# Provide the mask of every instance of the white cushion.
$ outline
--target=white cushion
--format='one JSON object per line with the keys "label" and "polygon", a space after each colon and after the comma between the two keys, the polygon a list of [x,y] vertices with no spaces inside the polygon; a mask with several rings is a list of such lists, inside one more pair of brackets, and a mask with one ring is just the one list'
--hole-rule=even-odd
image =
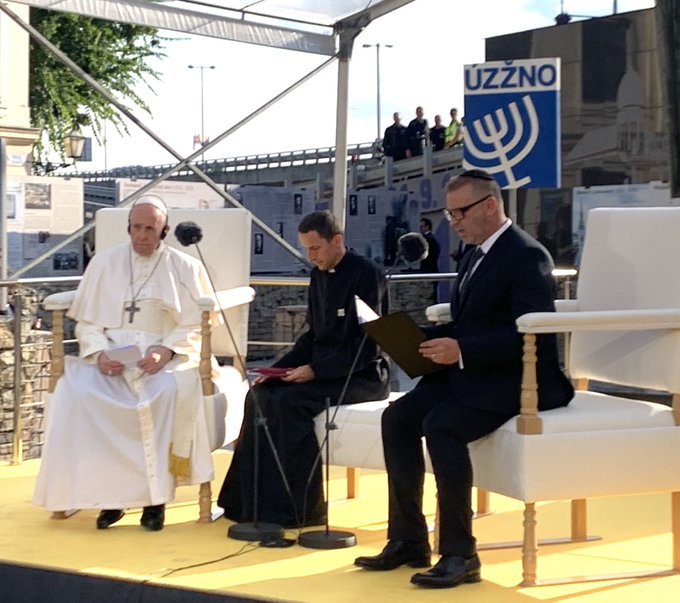
{"label": "white cushion", "polygon": [[543,433],[539,435],[519,435],[516,430],[517,419],[513,418],[495,432],[470,444],[475,486],[528,502],[680,490],[680,427],[675,426],[671,407],[660,404],[624,399],[591,392],[578,392],[573,402],[567,407],[539,413],[543,421]]}
{"label": "white cushion", "polygon": [[[334,420],[339,429],[330,431],[330,461],[332,465],[373,469],[385,469],[381,435],[381,415],[390,402],[395,400],[402,396],[404,392],[393,392],[387,399],[380,401],[371,401],[337,407],[337,413]],[[320,443],[323,444],[325,436],[325,412],[316,417],[315,423],[315,430]],[[335,406],[331,411],[331,418],[335,410]]]}
{"label": "white cushion", "polygon": [[224,393],[226,400],[226,415],[224,421],[224,439],[223,444],[227,445],[238,438],[243,420],[245,397],[248,390],[248,382],[242,377],[240,372],[234,366],[223,366],[218,368],[218,376],[213,380],[218,391]]}

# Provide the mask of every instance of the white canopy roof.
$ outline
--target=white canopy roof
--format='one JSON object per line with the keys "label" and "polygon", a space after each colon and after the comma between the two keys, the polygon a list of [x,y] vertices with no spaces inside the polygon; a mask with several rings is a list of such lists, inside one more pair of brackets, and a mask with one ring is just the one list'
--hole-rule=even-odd
{"label": "white canopy roof", "polygon": [[208,0],[204,1],[180,0],[161,2],[146,0],[12,0],[18,3],[53,10],[70,12],[94,17],[164,29],[255,44],[332,56],[338,51],[337,34],[348,28],[361,30],[373,20],[411,2],[411,0]]}
{"label": "white canopy roof", "polygon": [[[210,37],[317,54],[338,59],[338,83],[336,117],[336,135],[333,196],[329,206],[344,227],[347,174],[347,137],[349,65],[354,38],[374,20],[409,3],[414,0],[175,0],[167,1],[135,0],[12,0],[2,6],[2,10],[35,37],[38,33],[10,10],[13,3],[51,10],[87,15],[91,17]],[[138,119],[119,101],[48,41],[44,41],[54,53],[78,75],[181,162],[198,157],[200,150],[188,158],[184,158]],[[89,229],[86,225],[13,274],[18,277]],[[210,144],[214,145],[303,82],[306,76],[271,101],[213,140]],[[254,222],[266,233],[297,257],[301,257],[298,252],[262,221],[253,215]],[[187,163],[201,179],[236,206],[241,205],[192,163]],[[330,58],[308,75],[310,76],[334,60]],[[167,179],[171,171],[156,180]]]}

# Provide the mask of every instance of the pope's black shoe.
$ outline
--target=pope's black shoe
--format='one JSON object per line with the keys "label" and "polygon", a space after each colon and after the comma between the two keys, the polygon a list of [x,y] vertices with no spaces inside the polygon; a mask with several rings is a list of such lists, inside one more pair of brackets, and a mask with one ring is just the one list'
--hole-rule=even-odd
{"label": "pope's black shoe", "polygon": [[375,556],[364,556],[356,558],[354,564],[359,567],[369,570],[382,571],[386,571],[395,569],[405,564],[414,568],[422,568],[431,566],[431,550],[428,542],[410,542],[394,540],[390,540],[384,548],[381,553]]}
{"label": "pope's black shoe", "polygon": [[420,572],[413,575],[410,582],[415,585],[430,588],[451,588],[463,583],[468,583],[479,582],[481,579],[480,574],[481,564],[477,554],[467,558],[455,556],[442,556],[435,566],[425,572]]}
{"label": "pope's black shoe", "polygon": [[157,505],[155,506],[148,506],[143,508],[143,512],[141,517],[140,524],[145,528],[152,531],[158,531],[163,530],[165,514],[164,515],[165,505]]}
{"label": "pope's black shoe", "polygon": [[96,521],[96,525],[97,529],[105,529],[117,522],[126,514],[123,510],[115,509],[110,510],[103,510],[100,512]]}

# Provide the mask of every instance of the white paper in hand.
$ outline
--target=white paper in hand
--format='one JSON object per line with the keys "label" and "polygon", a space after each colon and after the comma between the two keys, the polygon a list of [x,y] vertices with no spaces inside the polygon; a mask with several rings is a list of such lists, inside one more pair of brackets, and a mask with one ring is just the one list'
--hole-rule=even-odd
{"label": "white paper in hand", "polygon": [[362,324],[376,320],[379,318],[379,315],[365,302],[359,297],[355,295],[355,303],[357,315],[358,320],[359,324]]}
{"label": "white paper in hand", "polygon": [[119,346],[115,346],[109,349],[105,352],[109,359],[125,365],[135,365],[142,357],[141,351],[137,345],[131,344],[132,345]]}

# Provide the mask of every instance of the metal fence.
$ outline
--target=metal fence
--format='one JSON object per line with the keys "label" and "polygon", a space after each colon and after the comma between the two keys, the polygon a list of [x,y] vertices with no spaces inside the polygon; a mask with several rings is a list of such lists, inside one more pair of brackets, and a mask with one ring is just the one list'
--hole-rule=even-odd
{"label": "metal fence", "polygon": [[[30,405],[39,405],[44,403],[48,380],[50,376],[49,365],[49,352],[51,345],[51,334],[36,329],[35,316],[26,316],[24,305],[24,288],[39,289],[46,294],[60,288],[74,288],[82,277],[55,277],[53,278],[29,278],[0,281],[0,287],[13,288],[13,294],[9,296],[13,318],[6,315],[7,323],[11,323],[13,338],[13,378],[12,382],[13,398],[12,441],[11,464],[19,464],[23,462],[23,436],[25,428],[22,422],[22,412]],[[281,276],[252,276],[250,282],[253,287],[304,287],[309,285],[309,277]],[[389,275],[390,281],[397,286],[407,283],[454,279],[457,273],[422,274],[416,273],[402,273]],[[570,298],[576,270],[570,269],[556,269],[554,273],[560,284],[562,298]],[[264,345],[271,347],[291,345],[292,341],[265,341],[249,340],[247,344],[254,346]],[[37,336],[40,332],[45,336]]]}

